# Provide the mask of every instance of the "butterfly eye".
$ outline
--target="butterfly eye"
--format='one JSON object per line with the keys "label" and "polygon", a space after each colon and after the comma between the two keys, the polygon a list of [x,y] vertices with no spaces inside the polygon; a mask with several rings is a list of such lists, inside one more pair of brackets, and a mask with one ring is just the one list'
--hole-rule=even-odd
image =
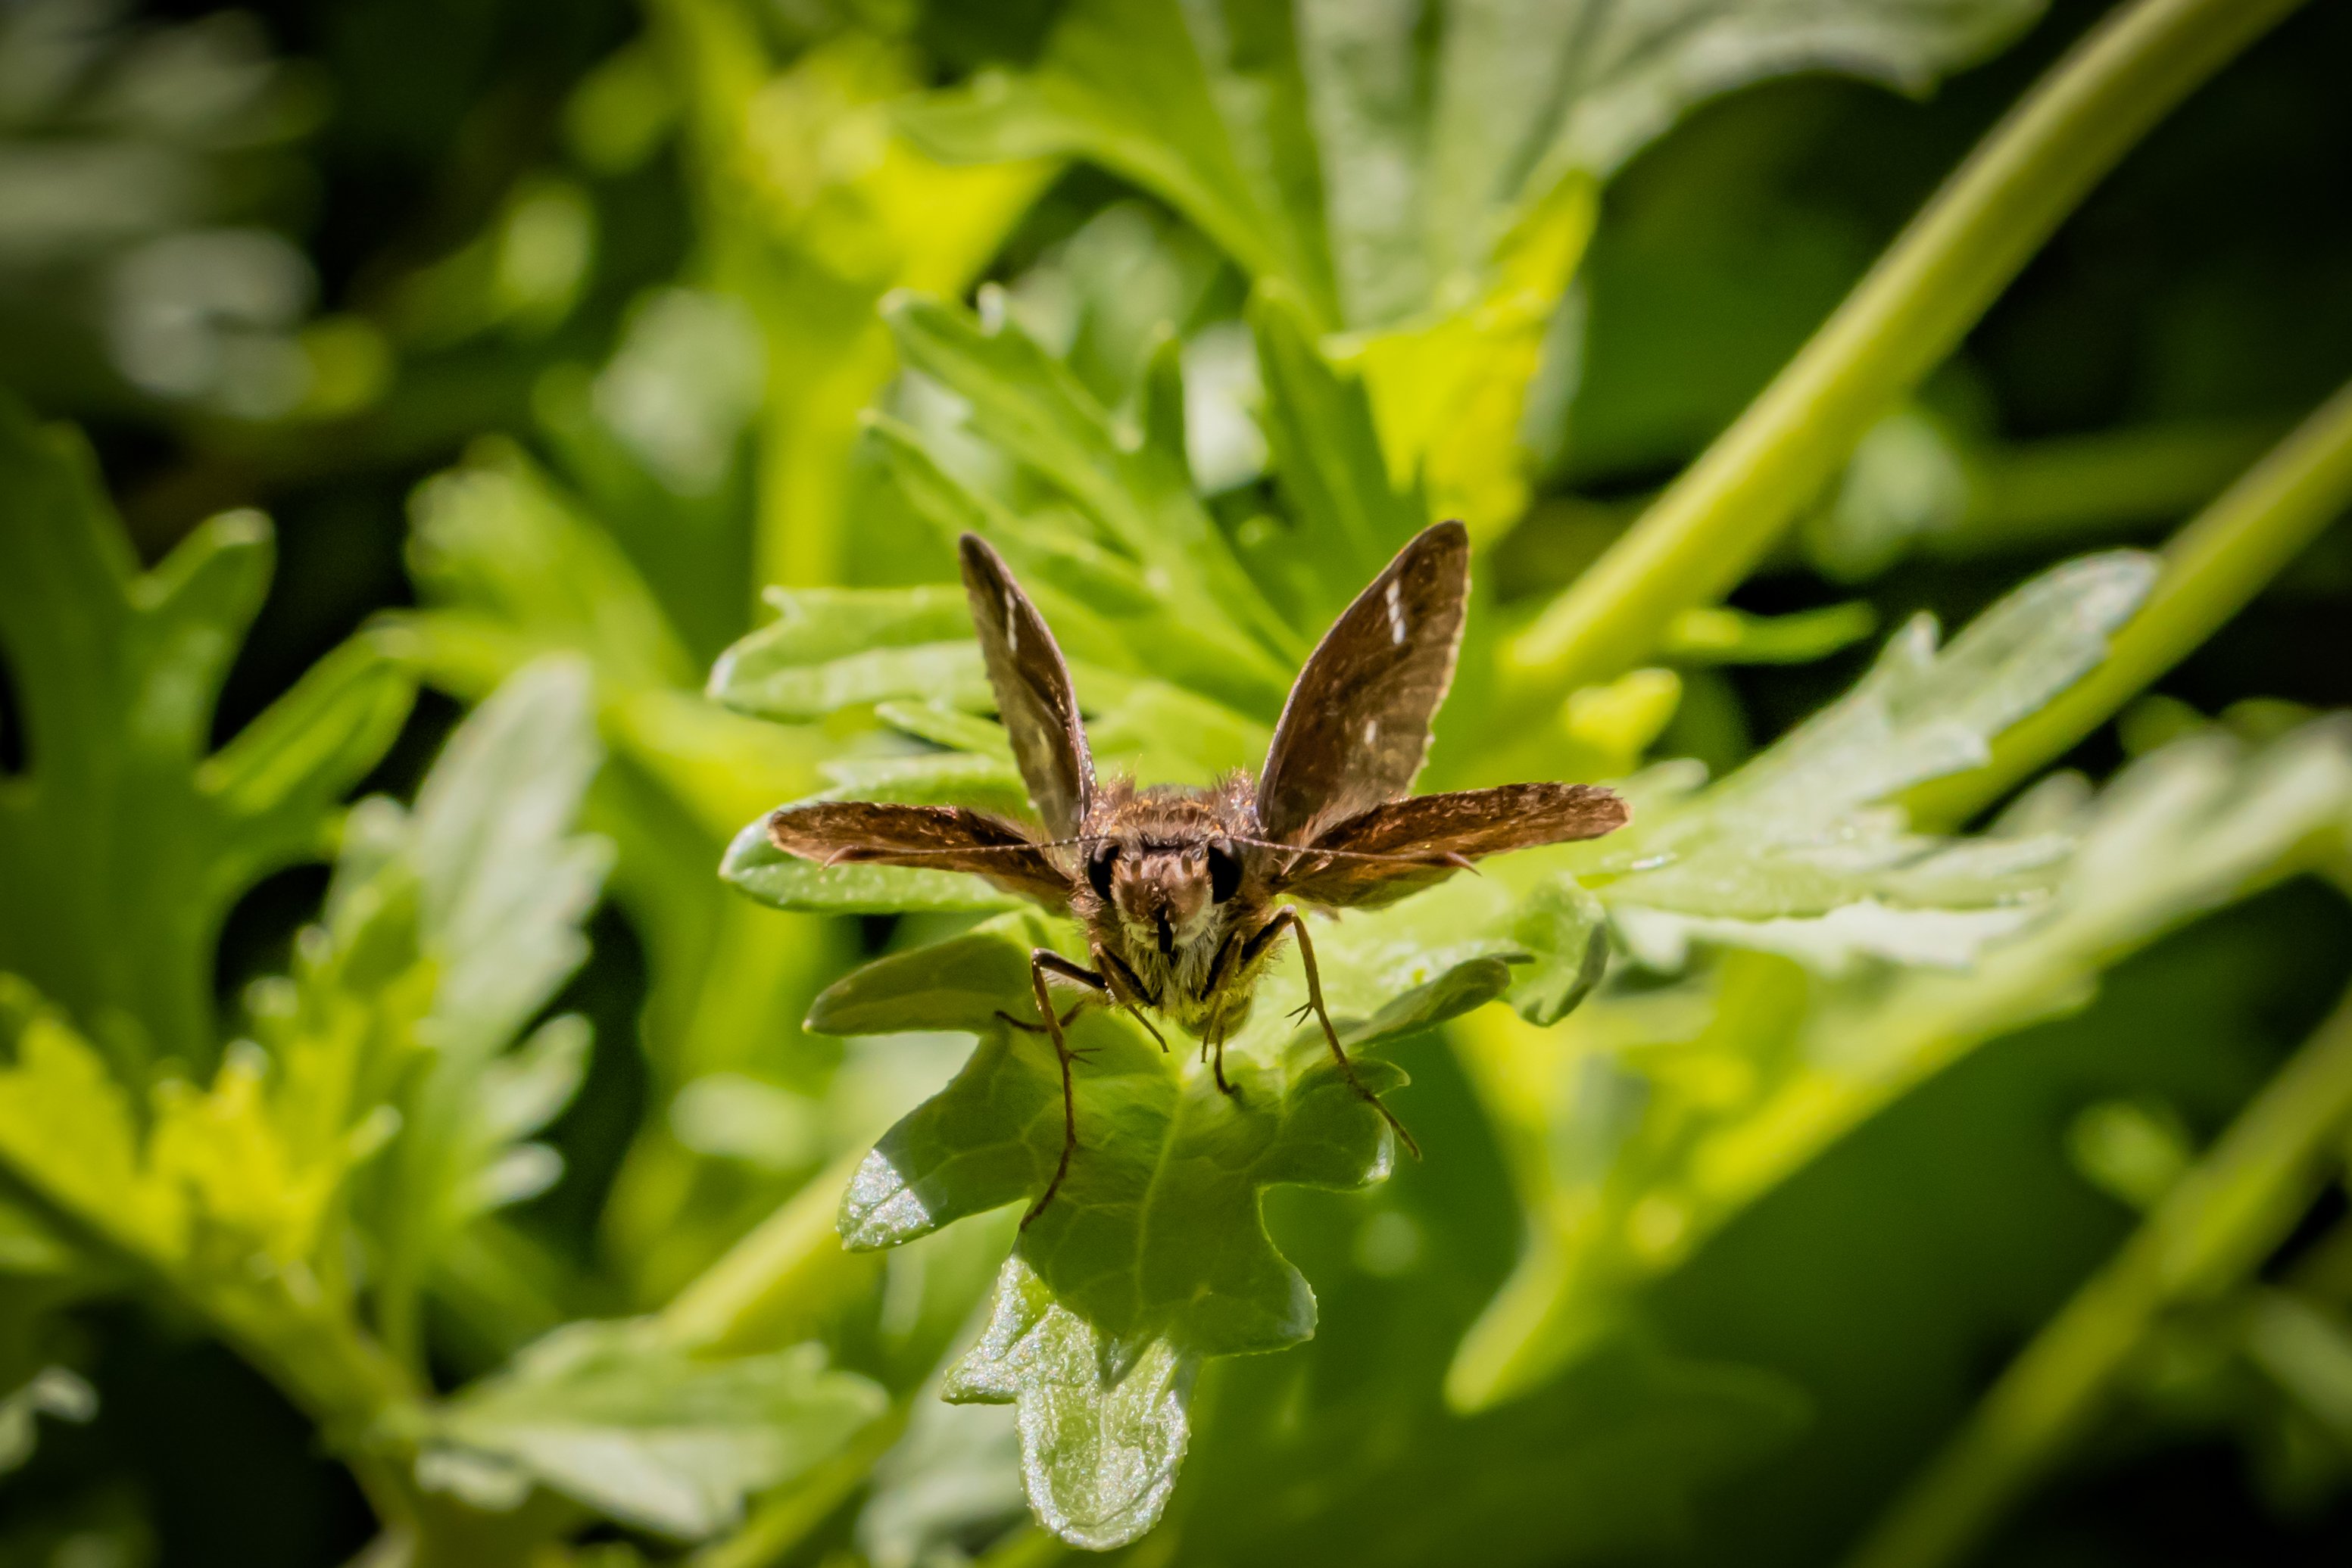
{"label": "butterfly eye", "polygon": [[1242,874],[1241,863],[1229,844],[1214,841],[1206,850],[1213,903],[1222,904],[1233,898],[1238,890]]}
{"label": "butterfly eye", "polygon": [[1118,855],[1118,845],[1114,842],[1105,842],[1098,846],[1088,858],[1087,864],[1087,880],[1098,896],[1107,902],[1110,901],[1112,868]]}

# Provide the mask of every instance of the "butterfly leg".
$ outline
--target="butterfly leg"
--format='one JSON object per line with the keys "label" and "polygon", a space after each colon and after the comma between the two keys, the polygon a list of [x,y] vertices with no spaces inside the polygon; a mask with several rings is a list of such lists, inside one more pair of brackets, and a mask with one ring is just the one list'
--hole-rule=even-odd
{"label": "butterfly leg", "polygon": [[[1049,1032],[1044,1025],[1021,1019],[1002,1009],[998,1009],[995,1017],[1010,1028],[1028,1034],[1045,1034]],[[1082,999],[1062,1014],[1058,1021],[1063,1029],[1067,1030],[1086,1004],[1086,999]]]}
{"label": "butterfly leg", "polygon": [[1286,925],[1297,939],[1309,997],[1305,1010],[1311,1011],[1319,1022],[1339,1070],[1355,1092],[1377,1109],[1415,1159],[1422,1157],[1416,1141],[1391,1111],[1360,1081],[1341,1044],[1324,1001],[1318,966],[1306,925],[1296,905],[1284,905],[1253,938],[1244,957],[1253,956],[1274,938]]}
{"label": "butterfly leg", "polygon": [[1226,1078],[1223,1069],[1223,1051],[1225,1040],[1225,1031],[1221,1022],[1213,1029],[1212,1044],[1214,1078],[1220,1091],[1229,1095],[1236,1094],[1236,1091]]}
{"label": "butterfly leg", "polygon": [[1064,1019],[1057,1014],[1046,986],[1048,975],[1105,993],[1110,988],[1103,977],[1049,949],[1033,949],[1030,968],[1033,993],[1044,1028],[1054,1044],[1060,1075],[1065,1115],[1064,1140],[1054,1176],[1037,1200],[1024,1214],[1020,1225],[1024,1229],[1048,1206],[1066,1178],[1077,1145],[1073,1074],[1073,1054],[1064,1035]]}
{"label": "butterfly leg", "polygon": [[1157,1001],[1146,996],[1141,980],[1125,962],[1097,943],[1090,949],[1099,969],[1105,989],[1118,1005],[1149,1033],[1165,1055],[1169,1048],[1165,1038],[1143,1013],[1143,1006],[1158,1006]]}

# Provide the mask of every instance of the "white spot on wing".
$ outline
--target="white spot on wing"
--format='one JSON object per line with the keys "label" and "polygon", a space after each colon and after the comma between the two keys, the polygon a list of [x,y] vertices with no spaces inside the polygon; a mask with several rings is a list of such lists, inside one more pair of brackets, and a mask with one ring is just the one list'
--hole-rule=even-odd
{"label": "white spot on wing", "polygon": [[1407,635],[1407,622],[1402,604],[1400,580],[1392,579],[1387,585],[1385,595],[1386,605],[1393,644],[1403,645]]}
{"label": "white spot on wing", "polygon": [[1003,594],[1007,644],[1008,652],[1017,652],[1019,631],[1019,618],[1012,591],[1008,588]]}
{"label": "white spot on wing", "polygon": [[1364,727],[1363,737],[1363,745],[1369,748],[1374,747],[1377,743],[1379,729],[1378,719],[1368,719]]}

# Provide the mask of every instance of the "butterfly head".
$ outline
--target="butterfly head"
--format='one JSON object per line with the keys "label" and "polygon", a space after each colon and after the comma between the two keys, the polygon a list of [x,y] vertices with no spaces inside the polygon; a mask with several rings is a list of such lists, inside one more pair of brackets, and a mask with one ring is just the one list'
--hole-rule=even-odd
{"label": "butterfly head", "polygon": [[1104,918],[1117,923],[1127,948],[1168,956],[1220,934],[1244,884],[1244,864],[1239,848],[1225,835],[1246,831],[1247,823],[1227,823],[1228,804],[1218,797],[1154,790],[1114,800],[1084,847],[1084,876]]}
{"label": "butterfly head", "polygon": [[1164,843],[1145,839],[1106,838],[1091,847],[1086,865],[1089,885],[1108,911],[1115,915],[1131,943],[1167,955],[1202,939],[1223,922],[1223,908],[1235,895],[1241,881],[1241,863],[1233,846],[1218,839]]}

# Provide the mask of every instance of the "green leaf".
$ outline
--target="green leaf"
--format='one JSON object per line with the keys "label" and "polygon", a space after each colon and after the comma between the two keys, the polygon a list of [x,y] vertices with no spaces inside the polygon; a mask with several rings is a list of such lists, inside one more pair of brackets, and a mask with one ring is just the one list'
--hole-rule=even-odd
{"label": "green leaf", "polygon": [[[288,820],[288,845],[291,845],[290,823],[329,820],[344,789],[375,761],[406,716],[414,691],[408,678],[392,664],[379,638],[364,637],[339,645],[300,676],[294,686],[198,768],[197,788],[217,800],[226,815],[247,821]],[[276,863],[273,858],[248,852],[223,867],[222,879],[238,888]]]}
{"label": "green leaf", "polygon": [[610,844],[570,831],[590,781],[601,762],[590,674],[581,661],[560,657],[524,669],[454,732],[421,789],[410,820],[406,852],[417,880],[419,943],[440,976],[434,1013],[439,1051],[454,1056],[473,1055],[505,1042],[541,1008],[587,954],[582,926],[612,861]]}
{"label": "green leaf", "polygon": [[1010,762],[1013,757],[1009,737],[999,725],[935,702],[915,703],[893,702],[877,705],[877,716],[898,731],[948,749],[975,754]]}
{"label": "green leaf", "polygon": [[[806,790],[813,785],[813,739],[740,719],[695,692],[694,664],[653,587],[615,539],[614,519],[592,514],[560,485],[509,445],[486,442],[467,463],[421,486],[412,505],[411,567],[426,608],[380,617],[379,640],[436,685],[468,701],[478,701],[526,664],[556,653],[583,657],[594,670],[601,722],[606,737],[647,779],[653,794],[620,795],[632,820],[676,802],[704,829],[709,852],[750,812]],[[675,531],[696,534],[698,548],[717,521],[671,518]]]}
{"label": "green leaf", "polygon": [[1156,1339],[1138,1354],[1109,1340],[1084,1318],[1062,1305],[1018,1255],[1004,1264],[991,1317],[981,1341],[950,1371],[943,1396],[955,1403],[1014,1405],[1022,1439],[1024,1486],[1038,1520],[1066,1542],[1089,1550],[1113,1549],[1139,1538],[1156,1523],[1175,1484],[1190,1435],[1186,1409],[1202,1358],[1181,1351],[1166,1339]]}
{"label": "green leaf", "polygon": [[[1024,1232],[1000,1286],[997,1325],[949,1381],[950,1398],[1023,1401],[1024,1461],[1037,1512],[1076,1543],[1102,1547],[1134,1538],[1155,1519],[1183,1449],[1183,1396],[1199,1357],[1281,1347],[1312,1333],[1314,1302],[1304,1280],[1276,1251],[1258,1217],[1258,1189],[1276,1181],[1351,1186],[1384,1175],[1391,1155],[1388,1128],[1324,1059],[1306,1058],[1279,1071],[1229,1063],[1239,1094],[1223,1096],[1203,1073],[1183,1074],[1129,1023],[1095,1014],[1073,1025],[1073,1044],[1094,1054],[1078,1068],[1079,1153],[1059,1194]],[[978,1052],[948,1090],[896,1126],[860,1169],[843,1202],[841,1233],[852,1248],[898,1245],[959,1217],[1035,1197],[1052,1175],[1062,1140],[1060,1081],[1042,1041],[992,1022]],[[1392,1088],[1402,1075],[1381,1062],[1359,1067],[1368,1087]]]}
{"label": "green leaf", "polygon": [[2088,1001],[2103,971],[2173,928],[2338,853],[2352,822],[2352,728],[2330,719],[2251,751],[2217,734],[2189,737],[2136,762],[2094,798],[2079,779],[2059,775],[2016,806],[1994,839],[2053,833],[2076,846],[2053,894],[2022,924],[1953,967],[1861,967],[1812,977],[1784,957],[1735,951],[1675,988],[1606,986],[1559,1030],[1540,1033],[1489,1012],[1466,1030],[1465,1058],[1512,1135],[1514,1165],[1533,1227],[1518,1271],[1463,1343],[1447,1384],[1456,1406],[1478,1409],[1521,1393],[1587,1352],[1633,1290],[1682,1263],[1699,1243],[1895,1097],[1992,1038]]}
{"label": "green leaf", "polygon": [[834,1454],[882,1412],[887,1398],[866,1378],[829,1368],[818,1345],[728,1360],[698,1360],[664,1343],[653,1324],[637,1322],[586,1322],[566,1324],[526,1350],[499,1374],[464,1391],[430,1416],[416,1469],[421,1483],[489,1507],[516,1505],[535,1481],[625,1523],[689,1541],[709,1536],[740,1521],[746,1497],[789,1480]]}
{"label": "green leaf", "polygon": [[860,1511],[856,1535],[859,1549],[876,1568],[906,1568],[933,1558],[940,1550],[1013,1526],[1026,1515],[1014,1410],[1001,1406],[949,1404],[919,1396],[910,1413],[906,1437],[876,1465],[867,1499]]}
{"label": "green leaf", "polygon": [[37,1192],[129,1252],[172,1260],[183,1247],[184,1215],[179,1194],[151,1182],[145,1170],[141,1134],[131,1096],[112,1077],[102,1056],[14,976],[0,976],[16,1025],[10,1065],[0,1069],[0,1160]]}
{"label": "green leaf", "polygon": [[2152,558],[2117,551],[2066,563],[2020,587],[1939,651],[1933,620],[1920,616],[1895,634],[1857,687],[1724,780],[1697,791],[1687,769],[1668,766],[1631,782],[1634,826],[1570,859],[1585,865],[1596,855],[1617,875],[1594,883],[1622,938],[1653,968],[1678,969],[1693,942],[1759,946],[1834,971],[1865,955],[1913,963],[1963,963],[1984,944],[2018,931],[2061,871],[2068,841],[2051,834],[1940,841],[1907,832],[1898,809],[1882,805],[1915,783],[1978,765],[1995,737],[2076,680],[2104,656],[2108,633],[2131,614],[2155,578]]}
{"label": "green leaf", "polygon": [[389,1336],[403,1351],[415,1351],[415,1303],[439,1256],[477,1216],[546,1186],[558,1174],[551,1152],[514,1142],[549,1119],[578,1085],[588,1040],[578,1019],[550,1021],[518,1053],[501,1054],[587,955],[582,926],[596,900],[613,853],[607,841],[574,833],[572,825],[603,756],[595,733],[594,684],[584,660],[561,654],[523,668],[457,727],[420,789],[413,813],[383,804],[370,821],[372,838],[345,868],[352,883],[381,880],[378,895],[414,899],[412,962],[421,967],[430,990],[412,1030],[423,1061],[399,1099],[403,1127],[369,1211],[383,1252],[381,1291]]}
{"label": "green leaf", "polygon": [[963,593],[951,586],[892,590],[772,589],[767,597],[778,618],[733,644],[713,667],[707,688],[712,697],[736,711],[784,722],[814,720],[854,706],[893,700],[937,701],[963,709],[984,706],[989,699]]}
{"label": "green leaf", "polygon": [[1578,87],[1550,128],[1528,119],[1531,99],[1473,90],[1449,100],[1458,116],[1440,135],[1457,148],[1455,168],[1484,167],[1490,149],[1528,133],[1551,132],[1546,157],[1604,173],[1616,169],[1700,101],[1766,78],[1826,68],[1865,78],[1916,97],[1928,92],[1941,76],[1992,54],[2042,15],[2041,0],[1780,0],[1740,5],[1716,3],[1691,8],[1611,11],[1597,27],[1589,20],[1600,6],[1546,7],[1525,4],[1484,8],[1476,41],[1464,47],[1464,85],[1508,83],[1541,72],[1562,43],[1582,30]]}
{"label": "green leaf", "polygon": [[543,651],[571,647],[592,652],[601,671],[624,684],[689,685],[693,665],[653,594],[610,535],[589,521],[518,449],[490,443],[459,467],[436,476],[419,487],[411,505],[410,570],[428,601],[464,606],[540,642]]}
{"label": "green leaf", "polygon": [[1999,46],[2040,13],[2039,0],[1805,0],[1642,7],[1452,0],[1412,26],[1388,12],[1340,0],[1286,8],[1187,6],[1178,0],[1084,0],[1063,9],[1033,70],[990,73],[901,110],[902,123],[940,156],[977,161],[1061,154],[1090,159],[1162,197],[1218,242],[1255,281],[1286,287],[1330,356],[1360,364],[1379,412],[1389,475],[1402,486],[1425,475],[1434,507],[1489,532],[1512,521],[1524,499],[1517,428],[1549,324],[1581,253],[1593,212],[1593,185],[1704,99],[1764,78],[1828,68],[1916,91]]}
{"label": "green leaf", "polygon": [[1349,601],[1355,586],[1370,581],[1405,542],[1427,524],[1423,497],[1393,486],[1370,400],[1360,375],[1333,365],[1318,346],[1305,305],[1279,279],[1260,283],[1249,301],[1249,319],[1266,390],[1265,422],[1274,466],[1292,509],[1292,527],[1270,532],[1251,564],[1296,602],[1302,625],[1328,625]]}
{"label": "green leaf", "polygon": [[39,430],[20,404],[0,396],[0,644],[21,705],[27,772],[0,785],[0,961],[79,1019],[125,1071],[171,1056],[196,1065],[211,1060],[215,938],[230,906],[260,876],[320,852],[340,797],[390,746],[411,701],[409,681],[366,639],[341,648],[216,756],[206,757],[215,699],[270,574],[269,528],[257,514],[229,513],[199,526],[153,570],[142,572],[81,445],[67,433]]}
{"label": "green leaf", "polygon": [[937,1030],[989,1030],[997,1023],[996,1013],[1027,994],[1029,956],[1035,948],[1055,946],[1056,924],[1023,900],[1016,907],[959,936],[865,964],[819,994],[807,1021],[810,1028],[824,1034],[853,1035]]}
{"label": "green leaf", "polygon": [[[1239,31],[1229,39],[1200,40],[1178,5],[1152,0],[1104,0],[1067,8],[1054,29],[1041,69],[1023,77],[986,72],[965,88],[902,108],[899,120],[926,148],[949,160],[988,162],[1068,154],[1095,158],[1169,200],[1255,275],[1291,277],[1329,312],[1335,293],[1325,242],[1290,23],[1280,11],[1251,9],[1227,13]],[[1264,107],[1265,136],[1262,144],[1244,151],[1228,121],[1244,94]],[[1227,84],[1214,81],[1204,56],[1233,73]]]}
{"label": "green leaf", "polygon": [[[1260,1191],[1272,1185],[1354,1187],[1385,1176],[1393,1154],[1388,1127],[1334,1067],[1318,1029],[1285,1016],[1305,998],[1296,961],[1286,961],[1263,980],[1253,1021],[1226,1050],[1235,1095],[1223,1095],[1185,1041],[1166,1055],[1127,1019],[1089,1009],[1071,1023],[1079,1143],[1063,1187],[1021,1235],[999,1287],[996,1327],[950,1382],[950,1396],[1018,1402],[1030,1498],[1040,1517],[1073,1542],[1099,1548],[1134,1538],[1159,1515],[1184,1447],[1184,1395],[1203,1358],[1280,1348],[1311,1334],[1316,1309],[1306,1281],[1275,1248],[1259,1218]],[[1049,1046],[1003,1020],[1031,1018],[1030,951],[1066,941],[1066,925],[1024,909],[936,945],[874,961],[825,991],[810,1015],[811,1029],[845,1034],[968,1030],[980,1047],[952,1083],[891,1129],[859,1169],[843,1200],[840,1232],[854,1249],[897,1246],[966,1216],[1035,1199],[1053,1176],[1063,1140],[1061,1082]],[[1397,1069],[1360,1053],[1435,1025],[1510,991],[1538,1017],[1570,1008],[1596,977],[1600,908],[1570,883],[1538,876],[1518,891],[1496,878],[1464,878],[1377,911],[1318,924],[1315,940],[1328,998],[1363,1083],[1380,1092],[1403,1082]]]}
{"label": "green leaf", "polygon": [[364,1107],[338,1106],[341,1115],[319,1116],[293,1062],[275,1063],[248,1041],[232,1047],[206,1090],[174,1078],[155,1084],[142,1119],[96,1050],[9,976],[19,1019],[11,1065],[0,1071],[0,1163],[75,1222],[203,1296],[319,1263],[326,1249],[327,1219],[352,1170],[381,1141],[359,1125]]}
{"label": "green leaf", "polygon": [[354,1079],[362,1042],[349,1033],[275,1060],[249,1041],[233,1043],[206,1089],[173,1077],[156,1082],[141,1116],[97,1050],[12,977],[0,977],[0,1011],[14,1036],[11,1064],[0,1069],[0,1166],[55,1217],[61,1231],[132,1263],[131,1278],[170,1293],[269,1374],[297,1403],[324,1419],[362,1426],[411,1397],[410,1389],[354,1318],[351,1269],[357,1239],[342,1224],[350,1176],[382,1145],[391,1119]]}
{"label": "green leaf", "polygon": [[1339,0],[1300,6],[1296,18],[1184,7],[1174,0],[1087,0],[1065,9],[1034,70],[991,74],[901,111],[902,123],[941,156],[982,162],[1058,153],[1094,159],[1161,195],[1217,240],[1255,277],[1280,277],[1297,290],[1327,327],[1391,321],[1427,308],[1465,273],[1476,271],[1515,213],[1550,190],[1564,168],[1608,175],[1696,104],[1753,80],[1828,68],[1915,92],[2001,46],[2040,14],[2038,0],[1799,0],[1641,8],[1454,0],[1418,29]]}
{"label": "green leaf", "polygon": [[[906,361],[968,402],[973,430],[1033,471],[1078,509],[1096,543],[1121,552],[1139,569],[1142,591],[1190,627],[1188,637],[1223,644],[1223,657],[1194,671],[1189,660],[1178,661],[1187,681],[1215,680],[1217,688],[1198,687],[1246,712],[1271,719],[1288,687],[1284,661],[1304,652],[1297,632],[1280,617],[1242,568],[1194,494],[1183,465],[1160,448],[1127,437],[1074,376],[1007,319],[988,330],[965,312],[917,297],[900,296],[890,307],[889,319]],[[1142,667],[1164,667],[1165,654]]]}
{"label": "green leaf", "polygon": [[1015,766],[1006,758],[956,752],[849,757],[826,764],[823,770],[833,785],[821,798],[920,804],[963,804],[1019,819],[1032,814],[1025,787]]}
{"label": "green leaf", "polygon": [[893,479],[917,511],[951,549],[963,532],[978,533],[999,548],[1048,619],[1068,659],[1132,674],[1150,670],[1213,695],[1263,707],[1262,682],[1237,674],[1233,627],[1213,606],[1203,618],[1204,601],[1184,598],[1163,581],[1156,587],[1146,567],[1101,542],[1087,520],[1058,506],[1026,517],[954,476],[936,460],[920,434],[894,422],[877,419],[873,432]]}

